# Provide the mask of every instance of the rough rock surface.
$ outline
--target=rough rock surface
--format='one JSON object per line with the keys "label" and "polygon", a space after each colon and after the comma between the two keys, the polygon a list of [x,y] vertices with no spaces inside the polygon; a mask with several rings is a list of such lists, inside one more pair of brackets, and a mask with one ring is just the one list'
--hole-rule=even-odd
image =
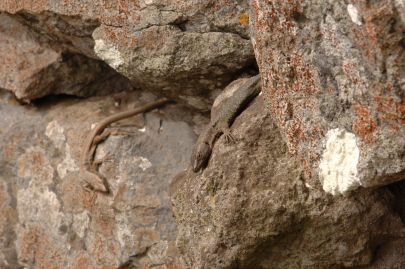
{"label": "rough rock surface", "polygon": [[307,174],[320,178],[325,191],[335,194],[343,193],[359,186],[368,187],[382,185],[405,178],[405,6],[403,1],[390,0],[386,1],[291,1],[277,0],[271,1],[253,0],[251,18],[253,43],[258,63],[263,79],[263,87],[268,98],[269,108],[288,143],[289,151],[299,156]]}
{"label": "rough rock surface", "polygon": [[[110,137],[98,147],[96,159],[107,158],[100,167],[100,172],[105,175],[112,189],[112,195],[105,195],[84,191],[83,182],[79,175],[79,159],[85,137],[88,133],[91,125],[111,114],[155,99],[151,94],[135,92],[85,100],[69,98],[48,100],[35,105],[21,106],[12,101],[3,89],[0,99],[0,201],[0,269],[31,268],[115,268],[133,255],[140,268],[152,268],[183,268],[175,246],[176,225],[172,217],[168,189],[170,179],[189,164],[189,158],[195,139],[194,122],[204,120],[179,105],[169,105],[159,110],[118,123],[119,129],[129,134]],[[119,109],[113,104],[121,102]]]}
{"label": "rough rock surface", "polygon": [[254,103],[237,118],[231,130],[237,141],[234,145],[226,145],[222,136],[216,143],[208,167],[201,173],[195,174],[190,169],[177,175],[171,185],[171,194],[175,216],[178,223],[178,235],[177,244],[189,267],[195,269],[223,269],[312,268],[404,268],[405,260],[400,251],[392,249],[405,245],[405,229],[403,212],[405,188],[399,184],[391,189],[385,188],[374,190],[365,189],[344,197],[334,197],[324,192],[319,182],[306,181],[299,164],[290,153],[273,119],[263,108],[264,103],[261,95]]}
{"label": "rough rock surface", "polygon": [[[2,0],[0,4],[0,86],[26,102],[52,94],[84,96],[99,94],[110,95],[86,100],[69,97],[52,97],[23,107],[0,88],[0,268],[91,268],[112,269],[130,260],[129,268],[151,269],[253,269],[304,268],[405,269],[405,182],[399,180],[405,178],[405,36],[405,5],[402,1],[264,0],[144,0],[94,1],[72,0]],[[232,83],[220,98],[214,99],[227,83],[255,68],[255,53],[261,73],[264,94],[236,119],[232,131],[237,140],[234,144],[225,144],[223,137],[217,141],[207,168],[198,175],[186,169],[197,132],[208,119],[190,109],[208,110],[214,100],[223,100],[236,84]],[[118,123],[126,134],[111,137],[97,147],[96,160],[103,160],[99,172],[107,178],[113,192],[109,196],[83,190],[78,163],[84,140],[92,125],[111,114],[155,99],[153,91],[180,101],[148,114]],[[168,191],[172,176],[171,197],[177,225],[173,219]],[[253,47],[250,40],[249,22],[253,31]],[[213,104],[213,114],[221,103]],[[142,87],[142,92],[128,91]],[[253,9],[250,16],[248,2]]]}
{"label": "rough rock surface", "polygon": [[[167,96],[180,100],[198,109],[207,110],[218,92],[240,72],[254,64],[254,56],[248,32],[249,25],[248,8],[248,1],[213,0],[205,1],[194,0],[190,1],[164,0],[118,1],[117,3],[108,1],[30,1],[7,1],[0,2],[0,10],[14,14],[41,35],[52,40],[60,50],[77,52],[90,57],[98,57],[142,88],[162,92]],[[44,68],[38,65],[38,69]]]}
{"label": "rough rock surface", "polygon": [[[25,20],[32,20],[31,24],[35,26],[36,20],[26,14],[15,16],[0,12],[0,87],[12,91],[19,99],[27,102],[51,94],[66,94],[80,96],[88,96],[94,94],[109,93],[132,89],[133,87],[129,81],[112,69],[105,63],[94,58],[87,57],[77,50],[72,49],[68,50],[66,45],[67,39],[62,43],[33,29],[27,25]],[[64,25],[61,18],[43,14],[43,19],[58,25]],[[94,27],[94,23],[87,25],[81,25],[82,29],[76,29],[76,34],[86,36],[84,29]],[[91,35],[91,31],[87,30],[87,35]]]}

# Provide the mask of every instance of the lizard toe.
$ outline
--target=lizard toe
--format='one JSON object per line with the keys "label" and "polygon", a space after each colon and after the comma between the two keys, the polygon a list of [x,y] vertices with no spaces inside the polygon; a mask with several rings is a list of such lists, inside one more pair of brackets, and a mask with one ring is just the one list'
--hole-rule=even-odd
{"label": "lizard toe", "polygon": [[224,135],[225,141],[227,144],[234,143],[236,139],[235,138],[231,133],[232,132],[226,132]]}

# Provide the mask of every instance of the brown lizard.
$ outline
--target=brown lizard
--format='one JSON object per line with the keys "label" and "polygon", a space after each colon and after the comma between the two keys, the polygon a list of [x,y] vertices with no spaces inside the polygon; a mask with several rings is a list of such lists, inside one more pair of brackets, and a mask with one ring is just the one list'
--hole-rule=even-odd
{"label": "brown lizard", "polygon": [[171,101],[165,98],[163,98],[156,101],[149,103],[137,108],[115,114],[110,116],[106,118],[96,125],[96,127],[90,132],[85,141],[84,148],[81,157],[80,166],[80,170],[86,182],[86,188],[105,193],[107,193],[110,191],[106,179],[98,173],[97,169],[97,165],[93,162],[94,156],[96,150],[97,144],[104,140],[107,137],[102,137],[101,134],[106,127],[110,124],[117,121],[142,113],[150,111],[161,106]]}
{"label": "brown lizard", "polygon": [[260,75],[255,76],[250,78],[244,83],[227,99],[221,105],[216,115],[212,116],[210,122],[198,138],[194,151],[191,158],[192,171],[197,172],[204,169],[207,165],[212,151],[213,146],[216,140],[223,134],[225,135],[226,142],[234,141],[234,139],[230,131],[230,127],[235,119],[251,100],[253,100],[260,92]]}

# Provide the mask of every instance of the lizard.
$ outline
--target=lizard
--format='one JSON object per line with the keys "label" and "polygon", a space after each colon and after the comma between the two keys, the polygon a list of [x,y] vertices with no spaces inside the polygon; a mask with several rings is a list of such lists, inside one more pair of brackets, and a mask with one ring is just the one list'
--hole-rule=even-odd
{"label": "lizard", "polygon": [[216,115],[211,115],[210,123],[204,129],[197,140],[191,159],[191,165],[194,172],[197,172],[204,169],[208,164],[214,144],[219,137],[224,133],[226,142],[235,141],[230,131],[230,127],[235,119],[246,106],[251,101],[261,92],[260,79],[260,75],[257,75],[250,78],[246,81],[227,99],[220,106]]}
{"label": "lizard", "polygon": [[107,126],[115,122],[138,114],[147,112],[159,107],[171,101],[166,98],[162,98],[158,100],[130,110],[117,113],[110,116],[106,118],[97,124],[93,130],[89,133],[85,140],[84,146],[83,150],[81,154],[80,165],[80,170],[86,182],[86,188],[104,193],[109,193],[110,191],[106,179],[98,173],[97,166],[94,162],[94,155],[96,150],[97,144],[104,140],[109,135],[102,135],[102,133]]}

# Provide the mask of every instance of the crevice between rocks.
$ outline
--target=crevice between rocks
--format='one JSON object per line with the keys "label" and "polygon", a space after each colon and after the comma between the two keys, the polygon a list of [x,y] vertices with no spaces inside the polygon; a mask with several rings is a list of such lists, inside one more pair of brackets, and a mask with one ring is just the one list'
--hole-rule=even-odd
{"label": "crevice between rocks", "polygon": [[[36,14],[26,11],[21,11],[14,15],[4,12],[3,16],[8,17],[7,21],[3,21],[4,26],[0,32],[15,50],[15,55],[9,56],[15,58],[15,63],[10,64],[6,62],[4,69],[8,71],[4,82],[0,82],[0,87],[10,90],[22,101],[28,103],[36,99],[55,94],[63,94],[84,97],[94,95],[102,95],[120,91],[129,91],[135,89],[129,79],[119,73],[97,57],[93,51],[94,43],[92,33],[101,24],[96,20],[85,19],[80,16],[66,16],[47,11]],[[24,69],[12,72],[16,63]],[[30,52],[24,51],[28,49],[18,44],[27,44],[31,46]],[[13,34],[14,29],[22,33]],[[2,53],[9,53],[6,49]],[[52,55],[52,59],[46,55]]]}

